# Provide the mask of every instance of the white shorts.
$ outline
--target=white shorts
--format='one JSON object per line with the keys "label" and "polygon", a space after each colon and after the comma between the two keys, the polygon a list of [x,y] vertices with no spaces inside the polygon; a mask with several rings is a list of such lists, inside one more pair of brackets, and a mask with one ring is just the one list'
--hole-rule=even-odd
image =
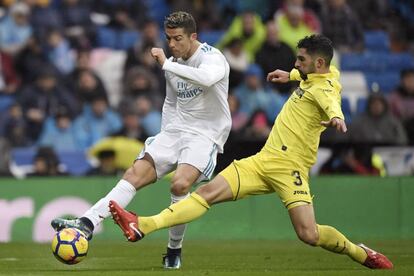
{"label": "white shorts", "polygon": [[218,149],[217,145],[212,141],[207,138],[200,135],[184,132],[169,132],[163,131],[155,136],[146,139],[144,147],[136,159],[142,159],[147,152],[153,159],[158,179],[175,170],[178,164],[189,164],[195,167],[202,173],[197,182],[210,179],[212,177],[216,164]]}

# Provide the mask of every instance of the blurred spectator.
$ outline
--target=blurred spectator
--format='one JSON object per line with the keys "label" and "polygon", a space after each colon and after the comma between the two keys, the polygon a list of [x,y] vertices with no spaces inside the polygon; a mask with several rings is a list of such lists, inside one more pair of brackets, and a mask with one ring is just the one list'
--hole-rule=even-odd
{"label": "blurred spectator", "polygon": [[363,28],[372,30],[375,29],[383,29],[387,23],[385,19],[390,10],[389,3],[394,1],[382,0],[347,0],[350,6],[354,12],[358,14],[358,18],[363,19],[361,22],[363,24]]}
{"label": "blurred spectator", "polygon": [[50,4],[50,0],[39,0],[35,1],[29,0],[30,1],[26,1],[31,7],[31,24],[34,30],[35,34],[39,39],[41,41],[46,41],[46,38],[49,31],[53,29],[59,30],[63,30],[63,26],[62,19],[58,11],[53,8]]}
{"label": "blurred spectator", "polygon": [[134,102],[137,111],[139,116],[140,116],[142,124],[142,126],[146,133],[150,136],[154,136],[160,132],[161,130],[161,114],[159,110],[154,108],[151,102],[147,97],[143,96],[136,98]]}
{"label": "blurred spectator", "polygon": [[168,0],[171,12],[180,11],[185,11],[191,14],[194,18],[197,23],[197,31],[199,32],[207,30],[217,29],[221,29],[223,27],[218,6],[217,1],[205,0]]}
{"label": "blurred spectator", "polygon": [[71,88],[71,90],[76,90],[80,76],[83,72],[87,71],[91,74],[92,74],[94,78],[98,83],[97,85],[100,87],[104,87],[103,83],[100,77],[99,77],[94,69],[91,65],[91,49],[85,48],[81,48],[83,49],[79,49],[76,53],[76,58],[75,67],[71,74],[66,77],[66,86]]}
{"label": "blurred spectator", "polygon": [[335,48],[341,52],[358,51],[363,50],[364,36],[362,27],[358,17],[347,4],[346,0],[328,0],[326,5],[323,5],[321,16],[323,30],[323,34],[330,38]]}
{"label": "blurred spectator", "polygon": [[402,70],[400,76],[400,83],[396,90],[392,92],[389,96],[390,109],[395,116],[405,122],[410,119],[414,118],[414,69],[410,69]]}
{"label": "blurred spectator", "polygon": [[0,138],[0,153],[1,151],[0,160],[0,175],[1,177],[10,176],[10,177],[13,176],[9,169],[11,160],[11,153],[10,155],[11,148],[9,142],[5,139],[1,137]]}
{"label": "blurred spectator", "polygon": [[229,89],[232,89],[237,86],[241,84],[244,78],[244,73],[249,65],[249,58],[247,52],[243,48],[243,43],[241,39],[235,38],[228,43],[223,50],[223,54],[226,58],[229,64],[230,68],[229,85]]}
{"label": "blurred spectator", "polygon": [[228,97],[228,101],[232,119],[232,127],[231,129],[232,133],[237,134],[241,134],[248,122],[249,118],[246,113],[241,112],[240,109],[240,104],[238,99],[235,95],[231,94]]}
{"label": "blurred spectator", "polygon": [[15,58],[15,66],[18,73],[21,77],[23,83],[28,84],[32,83],[36,78],[38,74],[39,69],[51,66],[48,59],[44,53],[43,54],[42,46],[39,41],[35,36],[29,38],[26,46],[22,50]]}
{"label": "blurred spectator", "polygon": [[61,0],[58,9],[63,22],[64,29],[64,33],[69,39],[73,47],[80,48],[91,47],[94,39],[95,28],[90,18],[90,6],[86,2],[88,1],[72,0]]}
{"label": "blurred spectator", "polygon": [[401,72],[400,83],[396,90],[391,93],[389,97],[390,108],[393,114],[403,122],[407,131],[411,145],[414,145],[414,69],[407,69],[402,71]]}
{"label": "blurred spectator", "polygon": [[68,110],[71,117],[74,117],[79,111],[79,106],[77,106],[76,101],[72,95],[64,88],[58,84],[58,81],[54,72],[51,68],[39,68],[38,71],[40,70],[34,84],[28,85],[21,93],[19,101],[22,105],[25,117],[28,123],[29,135],[30,139],[37,140],[42,128],[44,120],[49,116],[54,116],[63,105]]}
{"label": "blurred spectator", "polygon": [[371,94],[368,99],[366,112],[355,118],[350,126],[350,134],[353,143],[365,143],[375,145],[407,145],[407,135],[400,121],[391,114],[388,110],[388,104],[385,98],[379,94]]}
{"label": "blurred spectator", "polygon": [[112,176],[121,175],[124,171],[116,166],[116,154],[114,150],[101,150],[97,155],[98,163],[99,163],[97,167],[91,169],[91,170],[87,172],[87,175]]}
{"label": "blurred spectator", "polygon": [[127,75],[129,70],[134,67],[138,66],[143,67],[147,70],[153,73],[156,77],[160,86],[160,88],[163,92],[165,89],[165,80],[164,73],[156,61],[151,54],[151,49],[154,47],[162,48],[165,49],[165,40],[161,38],[160,34],[160,30],[157,21],[149,20],[144,23],[142,30],[140,39],[127,51],[127,57],[124,66],[124,75]]}
{"label": "blurred spectator", "polygon": [[134,29],[142,27],[143,23],[148,19],[148,12],[142,0],[95,0],[93,4],[93,8],[94,12],[108,16],[109,22],[108,26],[120,29]]}
{"label": "blurred spectator", "polygon": [[[256,63],[261,66],[261,67],[266,74],[276,69],[280,69],[285,71],[290,72],[294,66],[296,58],[295,54],[291,48],[285,43],[279,40],[279,32],[278,27],[272,20],[266,24],[266,40],[259,51],[256,56]],[[288,93],[291,89],[293,84],[290,82],[285,84],[280,84],[272,83],[272,86],[278,91],[284,93]]]}
{"label": "blurred spectator", "polygon": [[29,6],[22,2],[17,2],[10,7],[9,14],[4,17],[0,22],[0,49],[4,52],[13,56],[19,53],[23,48],[26,44],[32,33],[32,28],[29,23],[30,10]]}
{"label": "blurred spectator", "polygon": [[120,130],[122,126],[121,120],[118,114],[109,107],[105,97],[97,97],[92,100],[91,106],[85,106],[82,113],[75,119],[74,124],[74,130],[78,136],[81,148],[88,148],[101,139],[110,135]]}
{"label": "blurred spectator", "polygon": [[59,70],[61,74],[66,75],[72,72],[74,68],[75,64],[75,59],[71,51],[70,46],[68,42],[58,30],[55,29],[48,32],[47,39],[47,45],[46,52],[50,62]]}
{"label": "blurred spectator", "polygon": [[151,73],[156,78],[159,85],[160,92],[165,90],[165,75],[161,68],[151,54],[151,49],[154,47],[149,45],[138,52],[134,48],[129,50],[126,62],[124,66],[124,74],[125,76],[129,75],[129,71],[134,70],[135,67],[140,67]]}
{"label": "blurred spectator", "polygon": [[111,151],[115,152],[115,166],[120,169],[125,170],[129,168],[136,158],[139,153],[144,147],[144,143],[135,139],[129,138],[122,136],[112,136],[103,139],[98,142],[91,147],[88,151],[88,155],[92,158],[96,159],[101,151]]}
{"label": "blurred spectator", "polygon": [[158,82],[153,74],[142,67],[134,67],[129,70],[125,78],[124,90],[123,94],[123,98],[120,104],[121,107],[128,104],[133,101],[138,97],[144,96],[150,100],[153,108],[154,108],[160,111],[163,103],[163,97],[160,90],[158,86]]}
{"label": "blurred spectator", "polygon": [[254,61],[255,54],[260,48],[262,44],[265,39],[265,28],[261,19],[258,15],[253,12],[247,11],[240,15],[236,16],[233,20],[227,31],[223,37],[217,45],[218,48],[223,49],[232,39],[238,38],[242,40],[244,49],[247,53],[249,57],[250,62]]}
{"label": "blurred spectator", "polygon": [[[165,40],[161,39],[159,27],[156,21],[149,20],[144,23],[142,30],[140,39],[136,42],[132,48],[128,49],[126,61],[124,66],[126,72],[130,68],[148,62],[144,60],[142,55],[144,51],[148,48],[156,47],[161,48],[165,48]],[[152,57],[151,60],[155,60]]]}
{"label": "blurred spectator", "polygon": [[28,136],[27,124],[24,118],[23,113],[21,106],[17,103],[16,103],[9,107],[8,111],[4,119],[5,122],[4,127],[4,136],[9,142],[12,147],[21,147],[30,146],[33,142]]}
{"label": "blurred spectator", "polygon": [[133,106],[125,109],[121,110],[122,120],[123,126],[121,130],[113,134],[113,136],[122,136],[141,141],[145,141],[149,136],[145,131],[141,124],[141,118],[140,118],[138,113]]}
{"label": "blurred spectator", "polygon": [[283,105],[283,99],[277,94],[271,91],[266,90],[263,86],[262,81],[264,77],[261,68],[255,64],[251,64],[248,68],[245,74],[245,79],[244,84],[235,89],[235,93],[234,94],[238,99],[240,103],[240,112],[245,114],[250,118],[258,111],[264,112],[266,118],[269,122],[273,122],[280,111]]}
{"label": "blurred spectator", "polygon": [[297,42],[304,37],[313,33],[319,33],[321,29],[319,20],[313,12],[309,10],[304,8],[304,0],[285,0],[284,6],[275,13],[274,19],[279,29],[279,40],[286,43],[290,46],[292,50],[296,51]]}
{"label": "blurred spectator", "polygon": [[383,160],[379,155],[372,152],[372,147],[368,145],[364,144],[360,144],[351,148],[340,146],[342,147],[334,147],[332,155],[322,166],[319,173],[323,175],[324,174],[350,174],[369,175],[386,176],[386,172]]}
{"label": "blurred spectator", "polygon": [[86,104],[91,104],[94,98],[101,97],[105,98],[108,102],[108,97],[107,92],[102,82],[92,70],[88,69],[83,69],[78,71],[77,72],[77,78],[73,80],[74,82],[74,93],[79,105],[83,107]]}
{"label": "blurred spectator", "polygon": [[19,79],[15,70],[12,59],[6,54],[0,50],[0,95],[3,94],[8,94],[10,95],[15,93],[20,83]]}
{"label": "blurred spectator", "polygon": [[250,140],[263,140],[267,138],[271,130],[271,125],[265,114],[266,113],[261,110],[257,110],[251,117],[248,123],[244,132],[244,136],[246,137]]}
{"label": "blurred spectator", "polygon": [[53,148],[47,147],[40,147],[34,157],[33,162],[33,172],[26,174],[30,177],[35,176],[65,176],[68,174],[64,172],[59,168],[60,161],[58,157]]}
{"label": "blurred spectator", "polygon": [[77,137],[73,127],[72,120],[67,110],[63,107],[57,111],[54,117],[48,117],[45,122],[37,144],[40,146],[48,146],[52,148],[57,151],[73,151],[79,149],[80,147]]}

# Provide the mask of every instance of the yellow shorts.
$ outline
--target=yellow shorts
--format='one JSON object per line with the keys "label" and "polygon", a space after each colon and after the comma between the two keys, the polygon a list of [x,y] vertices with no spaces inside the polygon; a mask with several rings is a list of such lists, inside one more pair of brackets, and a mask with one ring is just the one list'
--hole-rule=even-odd
{"label": "yellow shorts", "polygon": [[220,173],[228,182],[232,190],[234,200],[238,200],[250,195],[258,195],[276,192],[279,196],[287,209],[302,205],[312,204],[312,197],[310,193],[308,181],[309,179],[309,170],[300,165],[299,163],[287,158],[285,154],[281,153],[277,155],[266,152],[259,152],[258,154],[244,159],[236,160]]}

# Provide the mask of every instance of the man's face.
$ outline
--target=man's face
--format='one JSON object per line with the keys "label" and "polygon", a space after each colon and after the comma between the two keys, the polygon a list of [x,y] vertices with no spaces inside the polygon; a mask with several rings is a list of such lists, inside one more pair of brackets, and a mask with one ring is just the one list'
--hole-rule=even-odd
{"label": "man's face", "polygon": [[370,114],[374,117],[378,117],[382,115],[385,111],[385,107],[384,102],[380,99],[375,99],[370,103],[369,110]]}
{"label": "man's face", "polygon": [[414,74],[412,74],[410,73],[403,78],[402,83],[403,87],[407,90],[408,93],[414,95]]}
{"label": "man's face", "polygon": [[254,31],[254,26],[255,22],[254,19],[254,14],[252,13],[247,13],[242,16],[243,33],[248,36],[250,36]]}
{"label": "man's face", "polygon": [[308,74],[315,73],[316,71],[315,63],[312,57],[307,53],[306,49],[302,48],[299,48],[298,51],[295,64],[295,68],[298,69],[302,76],[302,77],[307,75]]}
{"label": "man's face", "polygon": [[190,35],[186,33],[185,32],[183,28],[165,28],[165,33],[169,49],[170,49],[172,54],[174,58],[178,58],[187,57],[191,49],[191,47],[194,41],[197,37],[196,33],[194,33]]}

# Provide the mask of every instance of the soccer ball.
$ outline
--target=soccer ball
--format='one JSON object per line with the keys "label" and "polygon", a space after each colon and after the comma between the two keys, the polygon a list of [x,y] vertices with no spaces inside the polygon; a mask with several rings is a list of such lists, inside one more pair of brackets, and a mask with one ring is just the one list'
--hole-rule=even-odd
{"label": "soccer ball", "polygon": [[86,257],[88,250],[88,242],[83,233],[75,228],[66,228],[56,233],[52,241],[51,249],[54,255],[57,259],[63,263],[70,265],[79,263]]}

